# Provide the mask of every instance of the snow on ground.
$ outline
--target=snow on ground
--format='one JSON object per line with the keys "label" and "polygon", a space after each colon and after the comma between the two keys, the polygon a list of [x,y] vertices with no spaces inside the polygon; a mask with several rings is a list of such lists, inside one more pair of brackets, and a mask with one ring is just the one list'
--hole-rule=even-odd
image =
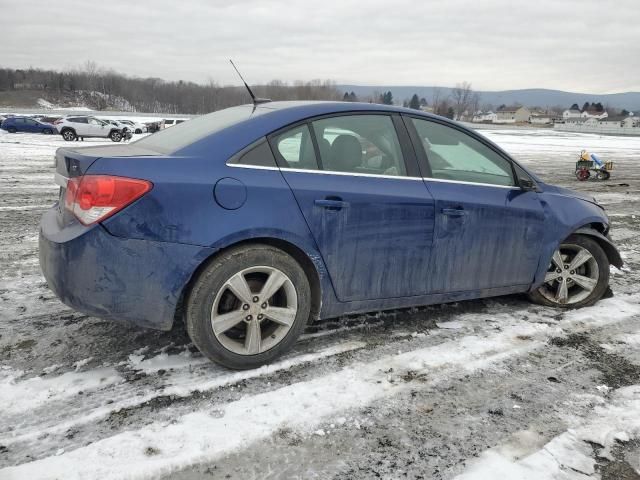
{"label": "snow on ground", "polygon": [[[484,133],[547,180],[592,193],[605,204],[613,222],[612,235],[627,262],[623,271],[611,270],[614,296],[584,310],[562,312],[530,304],[522,297],[507,297],[331,320],[310,326],[292,352],[272,365],[245,372],[233,372],[209,363],[194,349],[180,326],[171,332],[145,331],[72,312],[51,294],[39,271],[37,256],[37,225],[42,212],[56,200],[52,159],[56,147],[67,145],[60,137],[0,133],[0,405],[0,478],[268,478],[296,478],[571,479],[638,480],[640,465],[640,327],[640,248],[637,241],[640,230],[640,139],[596,136],[541,130],[492,129]],[[611,182],[574,182],[572,165],[583,147],[617,163]],[[88,139],[84,145],[111,143]]]}

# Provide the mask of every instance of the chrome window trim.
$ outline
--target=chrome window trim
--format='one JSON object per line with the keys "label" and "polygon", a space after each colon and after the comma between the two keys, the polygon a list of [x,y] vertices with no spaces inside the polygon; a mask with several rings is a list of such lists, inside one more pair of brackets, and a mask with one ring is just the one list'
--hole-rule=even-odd
{"label": "chrome window trim", "polygon": [[64,176],[57,172],[54,175],[54,179],[55,183],[61,187],[66,188],[69,178]]}
{"label": "chrome window trim", "polygon": [[440,179],[428,177],[399,176],[378,174],[357,173],[349,172],[342,172],[326,170],[299,169],[295,168],[282,168],[266,166],[250,165],[227,163],[226,166],[234,168],[242,168],[260,170],[267,170],[298,173],[307,173],[329,175],[352,176],[356,177],[379,178],[402,180],[409,180],[418,181],[423,180],[426,182],[430,181],[444,183],[449,183],[466,185],[492,187],[506,189],[520,189],[520,187],[474,182],[461,181],[444,179]]}
{"label": "chrome window trim", "polygon": [[238,164],[226,162],[227,167],[238,168],[254,169],[259,170],[269,170],[278,171],[279,169],[278,167],[266,166],[255,165],[245,164]]}
{"label": "chrome window trim", "polygon": [[430,181],[444,183],[453,183],[457,184],[470,185],[490,187],[500,188],[507,189],[520,189],[520,187],[514,186],[502,185],[485,183],[475,182],[461,181],[428,177],[423,179],[426,181]]}
{"label": "chrome window trim", "polygon": [[366,173],[344,172],[325,170],[298,169],[296,168],[282,168],[281,170],[284,172],[305,173],[311,173],[329,175],[352,176],[360,177],[377,178],[413,180],[422,180],[422,177],[401,176],[395,175],[371,174]]}

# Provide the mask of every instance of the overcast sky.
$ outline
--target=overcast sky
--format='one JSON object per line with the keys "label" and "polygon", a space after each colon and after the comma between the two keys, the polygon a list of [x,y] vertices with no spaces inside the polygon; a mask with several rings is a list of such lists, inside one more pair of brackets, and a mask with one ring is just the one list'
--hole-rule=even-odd
{"label": "overcast sky", "polygon": [[210,78],[222,84],[239,83],[227,60],[232,56],[251,85],[279,78],[284,81],[322,79],[365,85],[430,85],[451,86],[466,79],[479,91],[539,87],[591,93],[640,91],[640,0],[396,0],[392,1],[310,0],[284,2],[275,0],[153,0],[74,0],[0,0],[1,66],[63,69],[81,66],[87,59],[132,76],[149,76],[207,82]]}

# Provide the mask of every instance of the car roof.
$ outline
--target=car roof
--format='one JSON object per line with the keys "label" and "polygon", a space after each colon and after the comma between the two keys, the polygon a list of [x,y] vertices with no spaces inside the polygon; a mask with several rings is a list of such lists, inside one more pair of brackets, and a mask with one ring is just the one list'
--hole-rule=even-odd
{"label": "car roof", "polygon": [[295,110],[300,112],[300,116],[303,117],[350,111],[382,111],[414,114],[437,117],[422,111],[391,105],[386,105],[373,103],[355,102],[327,101],[277,101],[259,104],[256,109],[270,110],[274,111],[285,110]]}

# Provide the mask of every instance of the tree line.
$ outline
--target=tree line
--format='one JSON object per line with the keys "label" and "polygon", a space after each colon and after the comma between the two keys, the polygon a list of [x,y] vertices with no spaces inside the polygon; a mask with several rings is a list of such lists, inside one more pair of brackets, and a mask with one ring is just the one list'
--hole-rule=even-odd
{"label": "tree line", "polygon": [[[0,91],[31,90],[42,92],[42,98],[52,103],[64,106],[73,106],[81,103],[96,110],[112,109],[153,113],[171,113],[202,114],[236,105],[251,102],[245,87],[221,85],[212,79],[206,85],[185,81],[166,81],[159,78],[144,78],[130,77],[110,69],[101,68],[94,62],[89,61],[78,68],[66,71],[59,71],[30,68],[22,69],[0,68]],[[297,81],[290,84],[276,79],[264,85],[252,87],[256,96],[276,100],[342,100],[342,92],[337,89],[334,82],[327,80]]]}

